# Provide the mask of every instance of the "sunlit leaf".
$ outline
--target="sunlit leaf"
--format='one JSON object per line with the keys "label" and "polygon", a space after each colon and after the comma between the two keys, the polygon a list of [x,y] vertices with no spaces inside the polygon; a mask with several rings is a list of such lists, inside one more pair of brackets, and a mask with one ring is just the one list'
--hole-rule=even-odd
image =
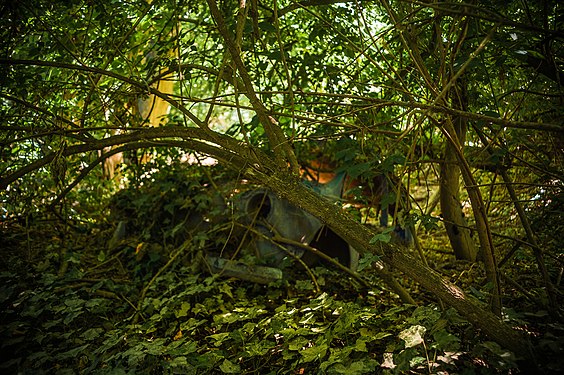
{"label": "sunlit leaf", "polygon": [[425,327],[418,325],[414,325],[403,331],[397,336],[405,342],[405,347],[410,348],[416,346],[420,344],[424,341],[423,337],[426,331]]}

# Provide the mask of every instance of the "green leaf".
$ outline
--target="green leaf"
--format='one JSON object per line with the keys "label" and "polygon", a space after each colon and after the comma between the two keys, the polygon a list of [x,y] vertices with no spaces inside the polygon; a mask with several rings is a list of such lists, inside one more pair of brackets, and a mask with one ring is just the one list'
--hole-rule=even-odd
{"label": "green leaf", "polygon": [[195,353],[198,349],[198,343],[194,341],[183,341],[184,337],[183,339],[169,345],[165,349],[165,353],[172,356],[179,355],[186,355],[191,353]]}
{"label": "green leaf", "polygon": [[175,357],[169,362],[169,366],[174,369],[174,368],[178,368],[177,372],[178,371],[182,371],[185,370],[188,365],[187,357],[183,356],[177,356],[179,357]]}
{"label": "green leaf", "polygon": [[60,360],[77,357],[81,352],[85,351],[85,349],[91,344],[86,344],[81,346],[80,346],[67,351],[56,355],[56,358]]}
{"label": "green leaf", "polygon": [[233,298],[232,289],[230,285],[226,283],[221,283],[219,286],[219,291],[227,295],[232,298]]}
{"label": "green leaf", "polygon": [[386,337],[392,336],[392,334],[387,332],[380,332],[374,336],[373,337],[374,340],[380,340]]}
{"label": "green leaf", "polygon": [[282,58],[282,54],[280,50],[275,50],[273,51],[272,51],[267,54],[269,58],[273,60],[280,61]]}
{"label": "green leaf", "polygon": [[232,362],[227,359],[224,359],[224,360],[220,366],[220,370],[224,373],[232,374],[235,373],[239,373],[241,370],[239,365]]}
{"label": "green leaf", "polygon": [[427,232],[428,231],[439,229],[439,225],[437,224],[441,221],[438,217],[434,217],[430,215],[420,215],[419,218],[421,224]]}
{"label": "green leaf", "polygon": [[337,363],[348,362],[350,354],[353,350],[352,346],[347,346],[343,348],[330,348],[330,354],[328,359],[324,361],[320,364],[320,370],[324,372],[328,367],[333,365]]}
{"label": "green leaf", "polygon": [[189,305],[191,304],[185,301],[183,302],[182,303],[180,309],[178,309],[175,313],[176,318],[187,316],[189,310],[191,306]]}
{"label": "green leaf", "polygon": [[537,51],[528,49],[530,50],[528,50],[526,51],[528,55],[532,56],[540,60],[546,60],[545,56]]}
{"label": "green leaf", "polygon": [[[370,341],[380,340],[386,337],[392,336],[392,334],[388,332],[382,332],[374,333],[374,331],[368,328],[364,327],[363,327],[359,329],[359,334],[360,332],[361,336],[366,337],[370,339]],[[368,341],[369,340],[365,341],[368,342]]]}
{"label": "green leaf", "polygon": [[418,357],[418,351],[413,348],[409,348],[402,351],[398,354],[394,356],[394,363],[396,364],[396,368],[394,369],[394,373],[402,374],[403,373],[407,373],[411,366],[411,360],[416,357]]}
{"label": "green leaf", "polygon": [[391,234],[390,234],[393,229],[394,228],[388,228],[386,229],[391,229],[386,232],[386,230],[383,232],[375,235],[370,239],[369,243],[372,244],[379,242],[389,243],[391,240]]}
{"label": "green leaf", "polygon": [[392,204],[395,204],[397,197],[396,193],[392,191],[393,192],[389,192],[383,195],[381,199],[381,203],[380,203],[382,208],[386,208]]}
{"label": "green leaf", "polygon": [[308,345],[310,341],[307,338],[299,336],[291,341],[288,346],[289,351],[290,350],[295,350],[293,351],[301,350],[307,345]]}
{"label": "green leaf", "polygon": [[352,178],[356,178],[362,175],[366,175],[369,172],[374,168],[374,164],[371,162],[364,162],[366,163],[361,163],[350,166],[348,166],[344,169],[348,175]]}
{"label": "green leaf", "polygon": [[86,340],[91,341],[99,337],[104,331],[102,328],[92,328],[87,330],[80,336]]}
{"label": "green leaf", "polygon": [[137,367],[143,360],[146,356],[146,355],[143,351],[141,345],[137,345],[133,347],[122,353],[122,357],[127,359],[127,363],[129,367]]}
{"label": "green leaf", "polygon": [[439,310],[436,306],[418,306],[413,312],[411,317],[406,320],[408,323],[429,326],[433,325],[437,323],[441,316],[441,312]]}
{"label": "green leaf", "polygon": [[231,312],[227,312],[227,313],[216,315],[213,317],[215,323],[220,324],[226,323],[229,324],[237,322],[237,321],[241,320],[240,316],[238,314]]}
{"label": "green leaf", "polygon": [[403,331],[397,336],[405,342],[405,347],[410,348],[418,345],[424,342],[423,337],[426,331],[426,328],[420,325],[414,325]]}
{"label": "green leaf", "polygon": [[405,155],[397,153],[393,154],[385,159],[380,166],[381,170],[384,172],[392,173],[394,170],[394,166],[397,165],[404,165],[406,160],[406,159]]}
{"label": "green leaf", "polygon": [[373,373],[379,364],[377,361],[371,359],[367,359],[362,361],[356,361],[351,363],[347,366],[343,364],[338,364],[332,368],[331,367],[332,372],[340,374],[353,375],[357,375],[369,373]]}
{"label": "green leaf", "polygon": [[346,162],[350,162],[352,160],[357,156],[357,152],[358,152],[356,148],[346,148],[344,149],[336,152],[335,154],[335,158],[342,161]]}
{"label": "green leaf", "polygon": [[370,341],[372,341],[371,340],[365,337],[360,337],[356,340],[354,348],[357,351],[363,352],[367,352],[367,350],[366,343]]}
{"label": "green leaf", "polygon": [[156,356],[160,356],[161,355],[165,352],[166,348],[166,343],[167,339],[165,338],[157,338],[156,340],[144,342],[142,343],[145,348],[145,352],[148,354]]}
{"label": "green leaf", "polygon": [[51,356],[46,353],[47,352],[41,351],[40,352],[36,352],[31,354],[27,357],[27,361],[31,363],[33,363],[34,367],[38,367],[50,359],[51,359]]}
{"label": "green leaf", "polygon": [[311,362],[316,360],[320,360],[325,357],[328,349],[328,345],[324,343],[321,344],[315,345],[299,352],[302,356],[304,362]]}
{"label": "green leaf", "polygon": [[458,351],[460,347],[460,339],[457,337],[449,333],[444,330],[439,331],[434,333],[433,337],[436,342],[435,346],[443,351],[450,351],[448,352]]}
{"label": "green leaf", "polygon": [[77,311],[73,311],[66,315],[66,316],[63,321],[64,324],[67,325],[71,323],[75,319],[79,316],[83,314],[84,312],[83,310],[79,310]]}
{"label": "green leaf", "polygon": [[296,289],[299,291],[309,291],[314,290],[314,286],[311,280],[297,280],[296,283]]}
{"label": "green leaf", "polygon": [[206,337],[206,338],[214,341],[214,346],[218,347],[222,345],[223,341],[229,337],[229,332],[221,332],[223,333],[213,334]]}
{"label": "green leaf", "polygon": [[487,342],[480,343],[479,346],[482,347],[486,348],[494,354],[498,356],[504,361],[509,364],[511,364],[515,361],[515,357],[513,353],[504,348],[503,348],[498,344],[495,342],[489,341],[485,341]]}
{"label": "green leaf", "polygon": [[[359,272],[371,266],[375,263],[379,261],[380,261],[380,257],[377,255],[370,253],[365,253],[359,260],[359,264],[357,270]],[[370,243],[374,243],[378,241],[376,238],[375,242]]]}
{"label": "green leaf", "polygon": [[246,357],[263,356],[267,354],[271,349],[275,347],[275,343],[267,340],[263,340],[259,341],[254,341],[246,345],[245,348],[244,354]]}

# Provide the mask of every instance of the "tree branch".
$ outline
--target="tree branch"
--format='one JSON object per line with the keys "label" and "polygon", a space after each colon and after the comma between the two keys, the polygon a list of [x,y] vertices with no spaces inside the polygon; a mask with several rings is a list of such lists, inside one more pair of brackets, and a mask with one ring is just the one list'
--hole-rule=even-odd
{"label": "tree branch", "polygon": [[212,15],[223,38],[235,65],[243,82],[244,86],[247,91],[246,95],[249,99],[260,121],[271,144],[271,148],[280,165],[289,164],[294,174],[299,174],[299,166],[295,155],[283,132],[274,119],[268,115],[268,111],[264,105],[257,96],[253,86],[251,78],[241,58],[240,52],[235,43],[216,4],[215,0],[207,0]]}
{"label": "tree branch", "polygon": [[[502,346],[525,358],[531,358],[532,354],[528,338],[504,323],[492,313],[483,309],[477,304],[468,298],[462,290],[442,277],[436,272],[405,253],[403,249],[397,245],[379,242],[372,244],[370,239],[374,236],[370,229],[355,221],[350,217],[305,186],[296,178],[291,178],[286,171],[281,170],[271,163],[265,171],[249,166],[243,171],[246,175],[254,177],[262,181],[276,193],[285,198],[291,203],[317,217],[352,246],[361,254],[369,253],[379,255],[386,264],[400,271],[432,292],[440,299],[456,309],[464,317],[483,332]],[[269,163],[264,161],[264,166]]]}
{"label": "tree branch", "polygon": [[181,113],[185,115],[198,126],[205,129],[205,124],[189,111],[180,103],[173,99],[168,95],[161,92],[149,86],[145,83],[139,82],[128,77],[109,71],[89,66],[47,61],[18,59],[10,59],[0,58],[0,65],[26,65],[51,67],[88,72],[99,74],[117,79],[145,91],[162,99],[178,109]]}
{"label": "tree branch", "polygon": [[[67,157],[72,155],[105,148],[134,142],[152,140],[154,146],[159,145],[153,140],[162,138],[182,138],[186,142],[193,142],[181,144],[187,146],[191,144],[193,148],[207,154],[213,154],[219,158],[231,163],[236,160],[238,166],[243,166],[246,160],[242,155],[247,155],[251,153],[244,145],[226,136],[197,128],[173,127],[161,127],[159,128],[149,128],[127,134],[122,134],[78,145],[69,146],[63,151],[62,156]],[[10,184],[23,176],[52,162],[57,154],[57,150],[49,153],[42,158],[31,163],[0,179],[0,189],[4,189]],[[175,140],[168,140],[168,144],[173,144]]]}

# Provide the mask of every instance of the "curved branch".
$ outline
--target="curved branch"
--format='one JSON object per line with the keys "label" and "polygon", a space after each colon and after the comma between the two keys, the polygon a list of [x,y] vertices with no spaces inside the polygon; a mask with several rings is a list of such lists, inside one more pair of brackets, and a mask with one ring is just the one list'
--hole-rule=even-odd
{"label": "curved branch", "polygon": [[[185,142],[190,142],[198,150],[204,153],[210,154],[231,163],[236,160],[238,165],[244,165],[244,158],[241,154],[245,155],[250,153],[246,147],[227,137],[219,134],[197,128],[165,127],[161,128],[150,128],[143,130],[133,132],[129,134],[122,134],[78,145],[70,146],[63,150],[62,156],[66,157],[72,155],[128,143],[164,138],[182,138]],[[31,163],[0,179],[0,189],[4,189],[10,184],[23,176],[52,162],[57,154],[56,151],[48,154],[42,158]],[[159,145],[158,141],[152,141],[152,146]],[[175,140],[169,140],[167,144],[173,144]],[[182,143],[182,145],[189,145],[186,143]]]}
{"label": "curved branch", "polygon": [[189,111],[180,103],[173,99],[168,95],[163,93],[156,89],[151,87],[146,83],[140,82],[125,76],[109,71],[89,66],[47,61],[19,59],[10,59],[0,58],[0,65],[24,65],[39,66],[52,67],[73,70],[88,72],[107,76],[127,83],[158,97],[167,102],[185,115],[198,126],[205,129],[205,124]]}

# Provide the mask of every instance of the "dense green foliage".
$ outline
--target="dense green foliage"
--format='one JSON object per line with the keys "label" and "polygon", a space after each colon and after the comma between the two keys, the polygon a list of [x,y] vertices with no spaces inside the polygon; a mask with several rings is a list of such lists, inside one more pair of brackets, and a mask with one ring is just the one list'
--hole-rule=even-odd
{"label": "dense green foliage", "polygon": [[[1,274],[4,369],[17,367],[34,372],[83,373],[238,373],[254,372],[275,373],[311,372],[358,374],[386,370],[397,374],[407,370],[494,373],[516,367],[514,355],[490,341],[483,341],[471,325],[452,309],[442,310],[423,294],[421,307],[403,305],[382,287],[363,288],[334,269],[322,267],[314,268],[314,280],[301,270],[286,269],[288,279],[266,286],[233,279],[214,278],[196,264],[201,249],[211,252],[230,247],[226,242],[230,226],[220,221],[210,228],[179,226],[178,222],[199,211],[212,212],[208,202],[210,196],[203,186],[208,182],[200,167],[161,167],[156,175],[141,180],[138,188],[121,191],[112,201],[112,216],[131,215],[129,235],[111,249],[105,246],[112,234],[107,225],[79,225],[84,232],[61,233],[50,222],[28,223],[29,231],[17,224],[3,233],[7,270]],[[64,276],[56,275],[63,255],[69,265]],[[365,271],[361,274],[373,286],[380,284],[373,274]],[[508,310],[508,318],[517,325],[524,316]],[[28,236],[29,253],[23,259],[19,254]],[[212,171],[217,183],[226,177],[221,172]],[[558,341],[551,337],[543,345],[558,345]],[[483,293],[476,291],[476,296],[485,302]],[[170,265],[165,264],[168,258],[177,259]],[[47,246],[43,238],[52,236]],[[132,216],[131,208],[140,214]],[[543,320],[545,312],[537,317]]]}
{"label": "dense green foliage", "polygon": [[[564,78],[562,5],[555,0],[440,2],[401,0],[357,1],[341,0],[272,1],[158,0],[22,0],[0,4],[0,247],[2,258],[0,297],[0,371],[31,373],[436,373],[495,373],[562,370],[562,293],[560,289],[563,268]],[[253,186],[265,186],[324,222],[362,254],[358,271],[343,272],[329,262],[308,265],[288,258],[280,265],[285,278],[267,285],[213,275],[205,256],[234,257],[250,268],[264,265],[250,250],[249,238],[257,234],[238,215],[234,198]],[[312,204],[299,180],[314,176],[315,165],[346,174],[355,181],[339,205]],[[414,249],[396,245],[392,235],[396,224],[417,233]],[[388,229],[376,228],[375,213],[387,206],[395,224]],[[531,352],[503,337],[503,326],[530,343]],[[374,200],[375,180],[383,175],[392,187]],[[492,328],[479,325],[489,310],[500,317]],[[397,253],[410,257],[410,262],[393,263]]]}
{"label": "dense green foliage", "polygon": [[[92,283],[87,287],[77,285],[57,286],[55,275],[44,273],[33,292],[25,292],[16,299],[22,320],[10,322],[7,328],[26,333],[3,344],[8,350],[19,349],[5,366],[20,363],[21,367],[35,371],[58,368],[60,373],[77,371],[103,373],[235,373],[248,372],[275,373],[312,372],[354,374],[372,373],[382,365],[401,373],[411,368],[417,371],[437,370],[458,371],[479,367],[472,363],[473,357],[497,363],[490,373],[515,367],[512,356],[492,342],[477,343],[471,349],[460,343],[461,337],[472,334],[471,328],[451,310],[443,312],[431,305],[416,308],[411,306],[383,308],[381,297],[368,295],[363,298],[343,299],[342,294],[348,290],[342,285],[324,285],[325,289],[339,288],[334,296],[324,293],[310,299],[308,293],[312,283],[297,283],[293,286],[300,297],[287,298],[283,287],[251,287],[236,281],[222,281],[195,275],[183,266],[158,278],[149,292],[151,296],[143,304],[143,323],[133,324],[127,319],[118,320],[130,308],[119,299],[129,297],[128,286],[108,279]],[[319,269],[318,280],[336,277],[335,273]],[[12,286],[7,292],[17,289],[21,282],[3,277]],[[110,293],[118,293],[122,297],[108,298]],[[29,355],[22,359],[24,346]]]}

